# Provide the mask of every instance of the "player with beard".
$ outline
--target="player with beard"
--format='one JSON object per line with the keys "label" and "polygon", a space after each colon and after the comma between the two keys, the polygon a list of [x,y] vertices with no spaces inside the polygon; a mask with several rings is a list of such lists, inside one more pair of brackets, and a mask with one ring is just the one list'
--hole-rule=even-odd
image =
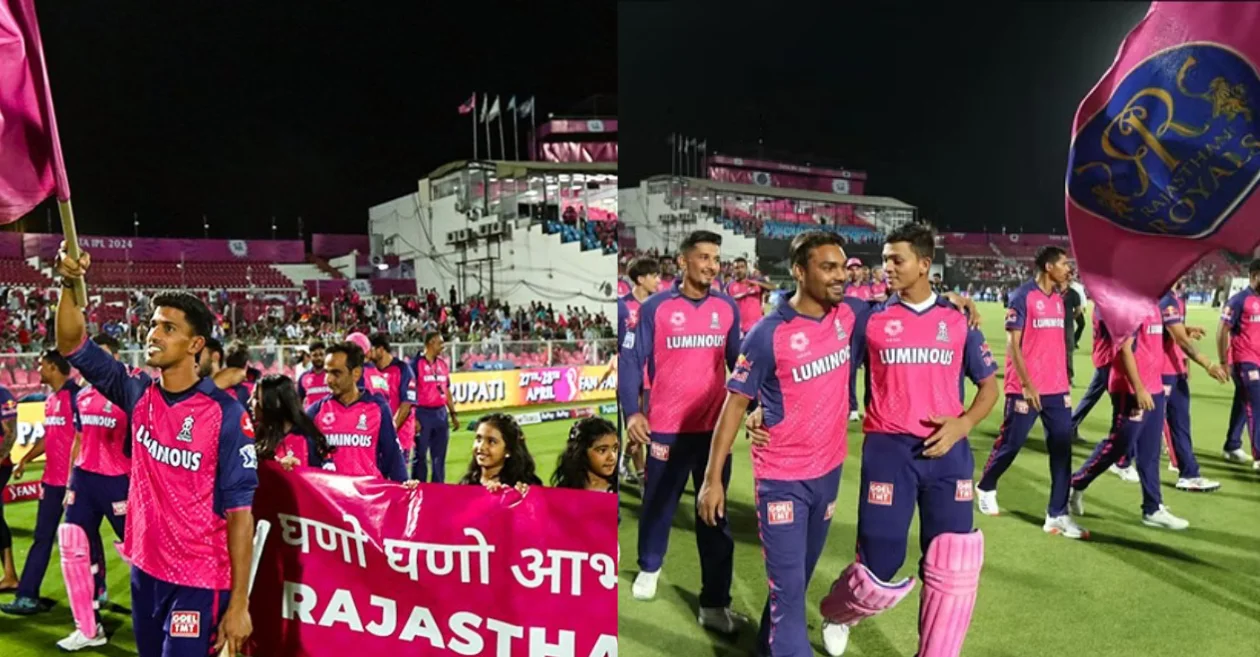
{"label": "player with beard", "polygon": [[403,452],[405,462],[410,463],[415,444],[415,415],[413,410],[417,396],[415,377],[412,368],[403,360],[392,355],[388,335],[384,333],[376,333],[370,337],[370,348],[367,353],[367,361],[374,365],[386,382],[387,388],[384,395],[393,416],[393,421]]}
{"label": "player with beard", "polygon": [[363,377],[364,355],[357,345],[346,342],[327,347],[325,359],[326,380],[332,394],[307,409],[306,413],[325,436],[329,444],[337,448],[335,463],[337,473],[355,476],[379,476],[400,483],[407,481],[407,474],[401,446],[395,430],[394,419],[383,396],[365,393],[357,384]]}
{"label": "player with beard", "polygon": [[316,340],[308,343],[308,350],[311,360],[311,367],[299,377],[297,389],[304,408],[312,405],[320,399],[331,393],[326,383],[326,374],[324,369],[325,351],[326,346],[324,342]]}
{"label": "player with beard", "polygon": [[[417,447],[411,466],[412,478],[424,482],[445,483],[445,464],[451,431],[457,431],[460,426],[453,398],[450,392],[450,366],[448,361],[442,357],[444,342],[442,335],[434,330],[425,334],[424,350],[415,359]],[[430,460],[432,465],[432,479],[428,479]]]}
{"label": "player with beard", "polygon": [[726,291],[736,302],[740,312],[742,334],[746,335],[763,316],[763,296],[766,292],[774,290],[776,287],[758,275],[750,275],[749,264],[746,258],[739,257],[734,260],[733,266],[734,278],[726,287]]}

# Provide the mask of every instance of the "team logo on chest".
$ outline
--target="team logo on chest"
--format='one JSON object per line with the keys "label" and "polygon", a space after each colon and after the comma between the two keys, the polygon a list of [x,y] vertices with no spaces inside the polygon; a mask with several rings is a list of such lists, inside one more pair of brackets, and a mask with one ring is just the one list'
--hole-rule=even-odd
{"label": "team logo on chest", "polygon": [[[943,343],[948,343],[950,340],[948,328],[946,322],[942,321],[938,323],[938,330],[936,340]],[[1037,303],[1040,305],[1040,301]]]}
{"label": "team logo on chest", "polygon": [[842,341],[846,339],[847,335],[839,318],[834,319],[834,326],[837,339]]}
{"label": "team logo on chest", "polygon": [[176,438],[178,440],[184,442],[193,442],[192,432],[194,421],[193,416],[188,416],[183,421],[181,429]]}
{"label": "team logo on chest", "polygon": [[1044,300],[1036,300],[1035,307],[1038,313],[1044,312],[1045,308]]}
{"label": "team logo on chest", "polygon": [[720,329],[721,326],[718,312],[713,312],[711,315],[711,329]]}
{"label": "team logo on chest", "polygon": [[360,414],[357,425],[356,424],[356,429],[361,430],[367,430],[367,425],[366,414]]}

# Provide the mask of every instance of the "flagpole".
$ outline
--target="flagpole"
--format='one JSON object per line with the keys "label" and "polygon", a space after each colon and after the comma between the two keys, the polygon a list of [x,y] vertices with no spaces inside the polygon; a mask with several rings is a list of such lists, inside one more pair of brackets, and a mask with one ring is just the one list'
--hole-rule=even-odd
{"label": "flagpole", "polygon": [[535,96],[531,94],[530,105],[531,127],[530,139],[531,147],[530,161],[535,160],[537,156],[536,153],[536,143],[533,141],[536,140],[536,119],[538,112],[536,105]]}
{"label": "flagpole", "polygon": [[[66,252],[69,258],[74,262],[78,262],[81,256],[71,201],[68,197],[65,201],[58,200],[58,207],[61,220]],[[72,291],[76,306],[81,309],[86,309],[87,297],[86,286],[83,278],[79,277],[73,281]]]}
{"label": "flagpole", "polygon": [[498,117],[498,129],[500,140],[501,153],[502,159],[506,160],[506,152],[503,128],[503,118],[501,112]]}
{"label": "flagpole", "polygon": [[514,103],[512,107],[513,117],[514,153],[514,161],[520,161],[519,154],[519,141],[517,124],[518,122],[518,112]]}
{"label": "flagpole", "polygon": [[478,117],[475,96],[475,91],[473,97],[473,105],[471,113],[470,111],[472,122],[473,152],[473,159],[474,161],[478,159],[477,126],[477,121]]}
{"label": "flagpole", "polygon": [[482,115],[485,128],[488,158],[488,160],[493,160],[492,144],[490,131],[488,114],[489,110],[489,104],[488,93],[483,96],[483,100],[487,103]]}

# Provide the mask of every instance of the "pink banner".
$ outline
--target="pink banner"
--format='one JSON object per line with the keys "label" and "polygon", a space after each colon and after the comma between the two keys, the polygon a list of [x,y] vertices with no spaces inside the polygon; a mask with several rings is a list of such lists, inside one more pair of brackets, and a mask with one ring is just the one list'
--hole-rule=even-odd
{"label": "pink banner", "polygon": [[514,491],[492,494],[482,487],[422,483],[414,492],[382,479],[348,477],[306,468],[288,474],[271,461],[260,465],[254,515],[273,524],[264,547],[250,604],[255,633],[253,655],[298,655],[340,657],[347,655],[552,655],[611,656],[617,654],[617,497],[606,493],[532,487],[524,498]]}
{"label": "pink banner", "polygon": [[370,241],[368,235],[336,234],[327,234],[317,233],[312,236],[312,253],[318,257],[327,258],[342,256],[356,250],[363,254],[370,254]]}
{"label": "pink banner", "polygon": [[807,190],[846,195],[861,195],[864,190],[864,182],[860,180],[799,175],[714,166],[708,168],[708,177],[713,180],[770,187]]}
{"label": "pink banner", "polygon": [[16,232],[0,232],[0,258],[15,258],[19,259],[23,257],[23,234]]}
{"label": "pink banner", "polygon": [[391,294],[400,295],[416,295],[417,286],[414,277],[410,279],[390,278],[378,278],[370,280],[370,288],[373,295],[387,295]]}
{"label": "pink banner", "polygon": [[617,133],[618,129],[618,119],[577,119],[561,120],[557,119],[549,121],[537,127],[536,134],[538,139],[542,139],[550,135],[568,134]]}
{"label": "pink banner", "polygon": [[735,157],[720,155],[714,155],[708,158],[710,164],[723,166],[760,169],[771,171],[778,171],[830,178],[840,178],[852,180],[866,180],[867,176],[865,172],[842,169],[804,166],[766,160]]}
{"label": "pink banner", "polygon": [[1069,241],[1069,235],[1024,233],[942,233],[942,237],[945,245],[986,245],[990,243],[996,244],[1000,247],[1008,244],[1032,247],[1036,247],[1053,244],[1067,248]]}
{"label": "pink banner", "polygon": [[616,162],[618,157],[618,142],[592,142],[588,143],[572,142],[540,143],[540,150],[539,159],[543,161],[556,162]]}
{"label": "pink banner", "polygon": [[[80,248],[90,251],[94,260],[149,262],[201,262],[252,261],[269,263],[305,263],[305,248],[302,240],[239,240],[85,236],[79,236]],[[24,234],[24,257],[38,256],[42,259],[54,259],[62,238],[60,234],[28,234]]]}
{"label": "pink banner", "polygon": [[983,246],[989,244],[989,235],[986,233],[943,233],[941,236],[945,245],[964,245]]}

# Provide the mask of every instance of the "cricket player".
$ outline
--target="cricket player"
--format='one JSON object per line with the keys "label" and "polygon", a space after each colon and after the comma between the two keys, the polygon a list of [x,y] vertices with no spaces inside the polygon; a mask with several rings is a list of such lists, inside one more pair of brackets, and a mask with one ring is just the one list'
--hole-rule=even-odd
{"label": "cricket player", "polygon": [[[642,303],[658,291],[660,284],[660,264],[652,257],[638,257],[631,261],[627,270],[630,278],[634,284],[632,290],[618,300],[618,345],[622,345],[627,334],[632,334],[637,328]],[[623,478],[640,481],[644,473],[645,465],[644,451],[641,444],[630,440],[622,454],[621,470]],[[645,372],[642,386],[644,399],[640,407],[647,407],[646,398],[649,394],[650,384]],[[628,457],[630,464],[625,462]]]}
{"label": "cricket player", "polygon": [[[813,230],[795,237],[790,245],[789,258],[797,285],[795,295],[762,319],[744,339],[737,364],[727,385],[729,391],[709,454],[705,478],[698,497],[701,519],[712,528],[726,515],[722,475],[745,412],[753,401],[759,401],[769,438],[765,447],[754,447],[751,452],[759,530],[769,583],[769,594],[761,620],[758,645],[760,655],[812,656],[806,621],[806,590],[825,543],[834,511],[847,445],[848,381],[854,350],[862,351],[861,321],[868,304],[844,297],[845,257],[838,234]],[[824,629],[824,643],[834,631],[829,623]]]}
{"label": "cricket player", "polygon": [[740,312],[742,335],[746,335],[762,317],[764,312],[762,299],[765,292],[776,288],[761,276],[751,276],[747,259],[739,256],[733,263],[734,278],[727,286],[727,292],[736,302]]}
{"label": "cricket player", "polygon": [[1164,429],[1166,400],[1161,377],[1165,360],[1163,324],[1157,304],[1151,303],[1144,319],[1133,336],[1115,336],[1120,342],[1108,384],[1113,404],[1113,423],[1109,436],[1096,446],[1092,454],[1072,476],[1069,505],[1072,515],[1084,515],[1083,494],[1093,480],[1129,450],[1132,443],[1136,442],[1136,467],[1142,491],[1143,525],[1183,531],[1190,525],[1187,521],[1174,515],[1163,505],[1159,478],[1160,438]]}
{"label": "cricket player", "polygon": [[202,657],[225,647],[231,655],[240,650],[253,630],[247,601],[254,525],[251,509],[257,477],[252,423],[239,402],[209,379],[198,377],[197,360],[215,317],[200,298],[181,292],[156,294],[147,340],[147,366],[161,371],[157,382],[143,372],[132,373],[97,344],[86,339],[83,312],[75,305],[70,289],[88,270],[91,258],[86,254],[73,262],[62,249],[56,265],[63,284],[56,321],[57,346],[93,387],[131,417],[131,470],[123,550],[132,565],[132,621],[140,657]]}
{"label": "cricket player", "polygon": [[[1260,402],[1260,257],[1251,261],[1249,268],[1249,286],[1230,297],[1223,309],[1217,336],[1218,354],[1222,362],[1232,362],[1235,398],[1241,400],[1246,426],[1251,439],[1251,458],[1254,468],[1260,470],[1260,437],[1258,430],[1257,406]],[[1227,460],[1242,461],[1236,455],[1231,459],[1231,452],[1241,451],[1241,431],[1228,436],[1225,448]]]}
{"label": "cricket player", "polygon": [[[871,395],[866,418],[859,495],[856,562],[843,571],[819,606],[825,619],[847,627],[892,607],[913,589],[913,578],[893,581],[905,558],[909,525],[918,506],[922,555],[919,656],[928,657],[958,656],[971,621],[984,553],[984,535],[973,527],[973,458],[966,435],[989,414],[997,399],[996,365],[980,330],[969,328],[967,317],[944,298],[933,293],[929,277],[936,235],[922,224],[905,224],[887,235],[882,254],[893,296],[867,314],[863,334]],[[978,387],[970,408],[964,409],[964,375]]]}
{"label": "cricket player", "polygon": [[1042,422],[1049,459],[1051,487],[1043,531],[1073,539],[1088,538],[1088,531],[1078,526],[1068,514],[1069,481],[1071,476],[1071,443],[1072,439],[1070,389],[1064,333],[1067,319],[1064,301],[1058,291],[1068,283],[1072,270],[1065,249],[1053,245],[1040,247],[1035,258],[1036,276],[1011,293],[1005,323],[1008,339],[1005,384],[1006,399],[1003,423],[977,487],[977,506],[982,514],[998,516],[997,487],[999,479],[1014,461],[1039,416]]}
{"label": "cricket player", "polygon": [[1178,471],[1177,490],[1200,492],[1213,491],[1220,488],[1221,483],[1201,476],[1199,465],[1193,451],[1190,416],[1190,393],[1186,360],[1191,360],[1206,370],[1211,377],[1222,383],[1228,382],[1230,378],[1224,367],[1211,361],[1194,346],[1193,341],[1202,338],[1205,332],[1202,328],[1185,326],[1185,301],[1175,291],[1183,286],[1181,280],[1158,302],[1164,329],[1164,361],[1161,378],[1166,401],[1166,420],[1163,431],[1172,467]]}
{"label": "cricket player", "polygon": [[311,368],[300,376],[298,380],[298,393],[304,408],[311,406],[320,399],[331,394],[326,382],[326,374],[324,368],[326,346],[324,342],[316,340],[308,343],[308,352],[311,357]]}
{"label": "cricket player", "polygon": [[[731,297],[711,291],[710,284],[719,271],[720,235],[707,231],[694,231],[680,245],[681,284],[655,294],[643,304],[635,333],[625,337],[620,356],[619,400],[627,418],[627,432],[631,439],[649,447],[638,541],[639,572],[631,589],[637,600],[654,599],[676,509],[689,477],[698,491],[702,483],[713,434],[721,408],[727,371],[734,368],[738,352],[741,317]],[[697,506],[696,537],[701,565],[698,622],[721,633],[734,633],[744,620],[730,610],[734,543],[724,518],[711,526],[700,521]],[[652,397],[646,416],[641,412],[640,400],[645,364]],[[723,487],[729,483],[730,462],[728,457],[722,472]]]}
{"label": "cricket player", "polygon": [[370,349],[367,353],[367,360],[374,365],[386,382],[387,388],[384,396],[393,415],[392,420],[402,448],[405,462],[409,462],[415,445],[415,421],[414,406],[416,402],[416,387],[413,369],[402,359],[394,358],[390,351],[389,336],[384,333],[377,333],[370,337]]}
{"label": "cricket player", "polygon": [[[17,437],[16,423],[18,412],[18,401],[6,387],[0,385],[0,490],[7,486],[14,466],[10,453]],[[19,584],[13,558],[11,531],[4,517],[4,505],[0,504],[0,559],[2,559],[0,574],[0,592],[14,592]]]}
{"label": "cricket player", "polygon": [[382,396],[365,393],[357,384],[363,379],[364,353],[357,345],[348,342],[332,345],[326,349],[325,364],[326,380],[332,394],[318,401],[307,409],[307,414],[336,450],[333,460],[336,473],[355,476],[379,476],[401,483],[407,481],[405,462],[395,427],[393,414]]}
{"label": "cricket player", "polygon": [[41,455],[45,456],[45,466],[41,480],[40,497],[32,545],[26,559],[14,601],[0,606],[0,611],[11,614],[26,615],[47,611],[40,603],[39,594],[56,539],[64,508],[72,461],[72,448],[78,432],[77,399],[81,387],[70,377],[71,366],[62,353],[54,349],[45,351],[39,358],[39,371],[41,382],[52,390],[45,402],[44,436],[32,449],[23,455],[14,468],[13,479],[22,479],[26,465]]}
{"label": "cricket player", "polygon": [[[450,388],[450,367],[448,361],[442,357],[444,342],[442,335],[434,330],[425,335],[424,351],[414,360],[417,400],[416,411],[417,431],[417,449],[411,467],[411,478],[423,482],[445,483],[445,463],[450,437],[450,431],[457,431],[460,426]],[[427,457],[432,459],[432,479],[427,479],[428,471]]]}

